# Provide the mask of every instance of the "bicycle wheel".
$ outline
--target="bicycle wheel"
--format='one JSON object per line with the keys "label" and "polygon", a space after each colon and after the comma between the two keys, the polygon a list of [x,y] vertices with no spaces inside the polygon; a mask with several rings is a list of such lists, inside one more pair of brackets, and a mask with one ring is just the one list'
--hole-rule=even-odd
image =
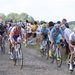
{"label": "bicycle wheel", "polygon": [[48,60],[49,56],[48,44],[47,46],[46,44],[46,48],[44,53],[45,55],[46,60]]}
{"label": "bicycle wheel", "polygon": [[56,47],[56,63],[58,67],[61,67],[62,63],[62,54],[60,49]]}
{"label": "bicycle wheel", "polygon": [[50,57],[51,61],[50,59],[51,63],[53,63],[55,58],[54,57],[54,52],[52,52],[52,57]]}
{"label": "bicycle wheel", "polygon": [[13,54],[13,58],[14,66],[16,65],[18,54],[19,53],[14,50]]}
{"label": "bicycle wheel", "polygon": [[44,50],[42,50],[44,49],[40,50],[40,53],[43,58],[44,54]]}
{"label": "bicycle wheel", "polygon": [[19,50],[18,53],[18,58],[17,59],[20,69],[22,69],[23,65],[23,54],[22,50]]}

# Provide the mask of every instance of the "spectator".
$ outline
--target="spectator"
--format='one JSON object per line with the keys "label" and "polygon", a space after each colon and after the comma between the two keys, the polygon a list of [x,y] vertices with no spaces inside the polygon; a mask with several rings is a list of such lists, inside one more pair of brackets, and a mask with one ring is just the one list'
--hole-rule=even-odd
{"label": "spectator", "polygon": [[48,26],[50,30],[54,27],[54,24],[51,20],[49,23],[49,26]]}
{"label": "spectator", "polygon": [[63,24],[67,27],[65,28],[69,28],[69,26],[66,19],[64,19],[62,20],[62,24]]}
{"label": "spectator", "polygon": [[[64,19],[62,20],[62,24],[63,24],[67,27],[65,28],[69,28],[69,26],[66,19]],[[67,41],[65,39],[66,45],[66,54],[68,54],[69,47]]]}
{"label": "spectator", "polygon": [[59,21],[57,21],[57,23],[59,26],[60,27],[61,26],[61,22]]}
{"label": "spectator", "polygon": [[28,36],[29,27],[28,29],[29,25],[28,27],[29,23],[27,19],[26,22],[25,26],[26,30],[26,45],[29,40],[29,34]]}
{"label": "spectator", "polygon": [[36,42],[36,36],[37,26],[37,22],[35,20],[34,24],[31,25],[32,35],[34,42],[35,44]]}

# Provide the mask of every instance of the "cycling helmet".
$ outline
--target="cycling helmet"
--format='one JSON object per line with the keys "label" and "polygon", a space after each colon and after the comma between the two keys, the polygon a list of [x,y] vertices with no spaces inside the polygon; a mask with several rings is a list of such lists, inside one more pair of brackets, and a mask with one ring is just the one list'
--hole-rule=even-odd
{"label": "cycling helmet", "polygon": [[14,23],[11,23],[11,26],[16,26],[18,24]]}
{"label": "cycling helmet", "polygon": [[17,26],[22,27],[21,23],[19,22],[18,21]]}
{"label": "cycling helmet", "polygon": [[56,30],[59,29],[59,25],[57,24],[55,24],[54,27]]}
{"label": "cycling helmet", "polygon": [[46,28],[46,24],[42,24],[42,28]]}

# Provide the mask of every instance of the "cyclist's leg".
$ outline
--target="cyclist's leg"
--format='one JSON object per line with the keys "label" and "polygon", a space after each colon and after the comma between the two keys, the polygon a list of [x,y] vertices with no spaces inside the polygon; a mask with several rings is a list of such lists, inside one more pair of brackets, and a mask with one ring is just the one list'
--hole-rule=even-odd
{"label": "cyclist's leg", "polygon": [[20,35],[17,39],[17,43],[18,43],[20,47],[18,56],[21,60],[22,56],[21,53],[20,55],[21,49],[21,37]]}
{"label": "cyclist's leg", "polygon": [[2,40],[2,36],[0,34],[0,52],[1,50]]}
{"label": "cyclist's leg", "polygon": [[12,51],[11,50],[12,45],[9,39],[9,53],[7,54],[11,54]]}
{"label": "cyclist's leg", "polygon": [[49,56],[52,57],[52,49],[55,39],[55,37],[51,37],[53,38],[53,42],[51,41],[49,53]]}
{"label": "cyclist's leg", "polygon": [[47,40],[48,50],[50,50],[50,42],[48,38]]}
{"label": "cyclist's leg", "polygon": [[13,57],[14,45],[15,42],[14,39],[10,39],[11,48],[11,52],[10,59],[13,59]]}
{"label": "cyclist's leg", "polygon": [[69,70],[73,70],[72,64],[73,60],[73,55],[75,54],[71,53],[75,50],[74,49],[73,47],[70,47],[70,54],[71,52],[70,61],[70,65]]}
{"label": "cyclist's leg", "polygon": [[0,34],[0,47],[2,43],[2,36]]}

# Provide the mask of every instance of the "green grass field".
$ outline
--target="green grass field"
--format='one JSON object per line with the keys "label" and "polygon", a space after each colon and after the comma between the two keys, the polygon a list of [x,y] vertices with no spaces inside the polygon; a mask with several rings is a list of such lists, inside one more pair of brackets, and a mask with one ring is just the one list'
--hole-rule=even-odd
{"label": "green grass field", "polygon": [[75,26],[75,25],[69,25],[71,30],[73,31],[73,29]]}

